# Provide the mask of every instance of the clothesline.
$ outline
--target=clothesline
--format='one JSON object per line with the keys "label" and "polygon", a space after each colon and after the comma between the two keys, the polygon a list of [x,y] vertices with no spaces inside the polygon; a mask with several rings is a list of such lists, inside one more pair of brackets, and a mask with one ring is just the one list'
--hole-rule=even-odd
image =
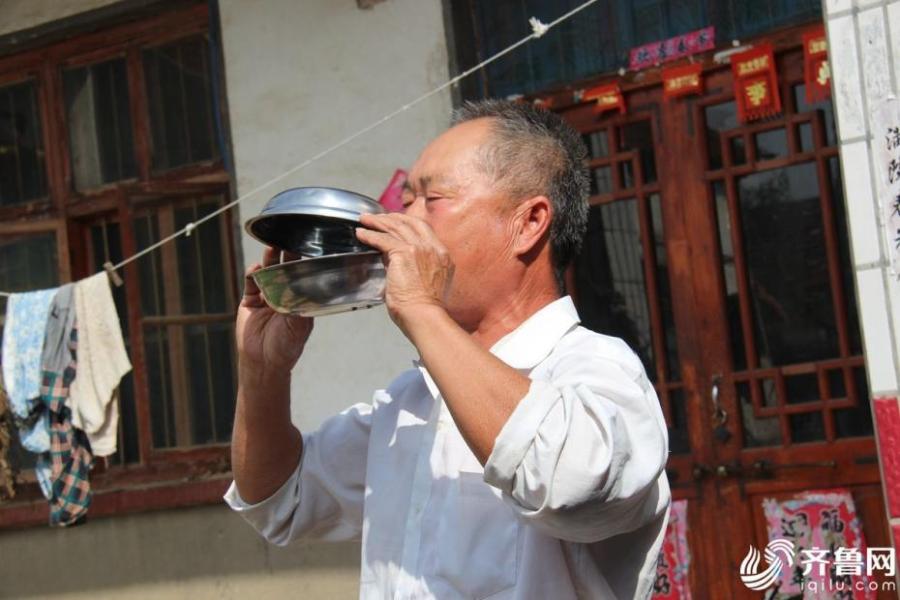
{"label": "clothesline", "polygon": [[[384,116],[277,176],[266,181],[229,203],[193,222],[189,223],[183,228],[126,258],[114,265],[109,266],[106,270],[111,276],[125,265],[182,236],[190,236],[196,227],[213,218],[229,210],[241,202],[274,184],[305,168],[380,126],[413,107],[456,84],[463,79],[492,63],[532,40],[542,37],[547,31],[575,15],[599,0],[586,0],[585,2],[550,22],[545,24],[535,17],[528,19],[533,32],[522,38],[481,62],[455,76],[444,83],[390,112]],[[7,297],[12,293],[0,291],[0,296]]]}

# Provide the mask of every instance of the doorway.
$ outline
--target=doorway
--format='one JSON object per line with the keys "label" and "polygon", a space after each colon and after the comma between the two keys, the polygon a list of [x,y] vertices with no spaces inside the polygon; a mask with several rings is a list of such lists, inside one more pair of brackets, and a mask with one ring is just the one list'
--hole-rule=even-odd
{"label": "doorway", "polygon": [[590,154],[591,206],[586,243],[567,280],[585,326],[626,340],[638,354],[655,385],[669,426],[671,456],[667,468],[675,500],[684,502],[690,563],[686,578],[693,597],[759,597],[741,584],[739,567],[750,546],[762,549],[771,538],[798,536],[790,523],[774,523],[766,508],[814,491],[845,493],[850,498],[868,546],[889,546],[855,299],[834,118],[830,100],[812,105],[806,103],[800,49],[778,56],[783,114],[747,125],[738,122],[729,67],[704,72],[706,88],[704,95],[665,101],[660,85],[649,85],[627,93],[627,114],[596,115],[592,106],[578,105],[561,113],[582,133]]}

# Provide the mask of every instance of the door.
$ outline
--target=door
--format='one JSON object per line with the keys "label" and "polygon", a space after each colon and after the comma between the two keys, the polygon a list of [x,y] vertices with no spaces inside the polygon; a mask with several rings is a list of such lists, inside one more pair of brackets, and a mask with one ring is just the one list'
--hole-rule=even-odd
{"label": "door", "polygon": [[[563,113],[583,134],[590,153],[591,209],[587,239],[568,281],[586,327],[624,338],[637,351],[655,384],[669,427],[671,457],[667,468],[676,501],[685,501],[690,562],[686,576],[660,565],[657,591],[671,594],[677,585],[688,585],[694,597],[760,597],[742,585],[738,568],[751,545],[762,550],[770,538],[763,501],[772,505],[811,490],[848,490],[869,546],[888,545],[853,285],[834,121],[830,101],[807,106],[802,81],[802,55],[799,49],[779,57],[783,115],[744,126],[737,122],[729,68],[706,73],[706,94],[682,100],[663,100],[658,85],[627,94],[628,116],[595,116],[592,107],[579,106]],[[788,522],[772,535],[789,539],[795,528]]]}

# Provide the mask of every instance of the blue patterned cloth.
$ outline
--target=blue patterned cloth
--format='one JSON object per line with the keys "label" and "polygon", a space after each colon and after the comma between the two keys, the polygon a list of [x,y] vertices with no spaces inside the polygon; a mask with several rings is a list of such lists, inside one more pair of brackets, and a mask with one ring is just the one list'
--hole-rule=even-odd
{"label": "blue patterned cloth", "polygon": [[28,424],[19,430],[22,446],[28,450],[37,453],[49,451],[49,420],[40,397],[42,379],[41,362],[44,339],[50,307],[58,288],[11,295],[8,300],[2,346],[2,372],[11,410],[16,418]]}

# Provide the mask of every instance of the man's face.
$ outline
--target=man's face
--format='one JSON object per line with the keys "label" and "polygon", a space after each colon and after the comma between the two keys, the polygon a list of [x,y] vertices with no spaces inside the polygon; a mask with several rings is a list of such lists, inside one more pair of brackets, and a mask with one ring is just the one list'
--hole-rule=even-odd
{"label": "man's face", "polygon": [[464,327],[476,325],[487,307],[508,282],[510,260],[515,258],[511,252],[513,204],[505,193],[479,165],[481,146],[489,140],[491,123],[488,119],[476,119],[453,127],[434,140],[422,153],[410,171],[403,199],[406,214],[423,219],[431,226],[439,240],[446,246],[455,266],[455,271],[446,302],[449,314]]}

